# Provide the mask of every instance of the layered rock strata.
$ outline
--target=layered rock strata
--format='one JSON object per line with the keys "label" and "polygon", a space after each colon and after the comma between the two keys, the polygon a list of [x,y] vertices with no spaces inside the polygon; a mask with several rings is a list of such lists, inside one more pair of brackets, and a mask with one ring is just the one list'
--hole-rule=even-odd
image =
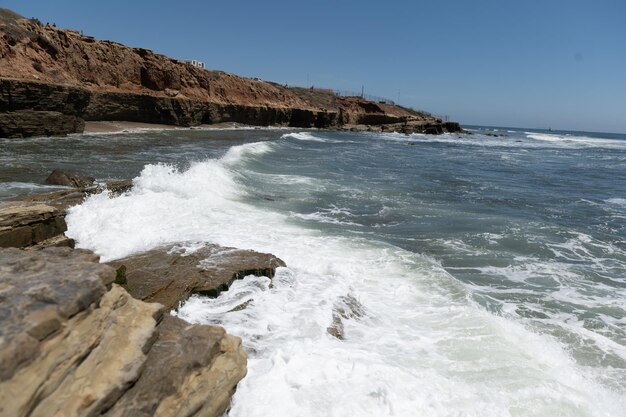
{"label": "layered rock strata", "polygon": [[[0,247],[28,247],[40,244],[52,238],[62,235],[67,229],[64,217],[64,212],[50,205],[41,203],[13,202],[0,202]],[[63,245],[64,242],[55,242],[53,246]],[[66,246],[72,244],[68,241],[64,241]]]}
{"label": "layered rock strata", "polygon": [[5,9],[0,9],[0,137],[22,137],[83,132],[85,120],[109,120],[154,123],[182,126],[234,122],[252,125],[330,128],[342,128],[360,125],[387,126],[387,131],[397,131],[408,122],[414,131],[434,133],[461,129],[457,125],[446,124],[431,115],[389,104],[372,102],[359,97],[339,97],[326,90],[291,88],[282,85],[237,76],[219,71],[207,70],[140,48],[130,48],[115,42],[97,40],[72,30],[57,29],[32,19],[24,19]]}
{"label": "layered rock strata", "polygon": [[98,263],[98,257],[89,252],[64,248],[49,248],[36,253],[13,249],[0,249],[0,296],[2,301],[0,319],[0,415],[16,417],[29,416],[219,416],[226,410],[237,383],[246,374],[246,357],[238,338],[226,334],[222,328],[190,324],[170,316],[163,316],[164,308],[158,304],[149,304],[133,298],[120,286],[112,284],[116,272],[109,266]]}
{"label": "layered rock strata", "polygon": [[[12,247],[34,249],[39,249],[51,246],[63,246],[74,247],[74,241],[63,234],[67,229],[65,218],[67,208],[80,203],[89,195],[102,192],[106,190],[112,193],[121,193],[130,189],[133,183],[129,180],[123,180],[93,187],[75,188],[71,189],[20,197],[6,201],[0,201],[0,247]],[[79,180],[73,177],[74,182]]]}

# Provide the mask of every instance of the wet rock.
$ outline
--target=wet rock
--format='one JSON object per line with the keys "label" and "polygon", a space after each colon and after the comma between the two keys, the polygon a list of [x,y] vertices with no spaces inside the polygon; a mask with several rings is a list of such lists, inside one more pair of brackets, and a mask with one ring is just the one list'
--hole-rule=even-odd
{"label": "wet rock", "polygon": [[246,357],[239,338],[227,335],[222,328],[191,324],[170,316],[163,317],[164,308],[158,304],[149,304],[133,298],[121,287],[112,283],[116,272],[109,266],[98,263],[98,258],[92,252],[65,248],[49,248],[35,253],[9,248],[0,251],[0,415],[16,417],[34,416],[185,416],[198,415],[216,417],[225,412],[237,383],[246,374]]}
{"label": "wet rock", "polygon": [[124,268],[125,287],[131,295],[147,302],[157,302],[162,304],[168,309],[175,309],[193,293],[216,296],[222,291],[227,290],[234,280],[250,275],[273,277],[277,267],[286,266],[282,260],[270,254],[252,251],[209,245],[192,252],[187,252],[175,246],[167,246],[108,263],[117,270]]}
{"label": "wet rock", "polygon": [[79,174],[71,172],[60,170],[53,170],[51,174],[47,177],[45,182],[48,184],[53,185],[65,186],[77,188],[83,188],[91,186],[95,182],[95,178],[83,176]]}
{"label": "wet rock", "polygon": [[365,310],[359,301],[353,296],[353,295],[350,294],[340,297],[335,303],[333,307],[332,318],[332,324],[327,328],[327,332],[341,341],[345,338],[344,325],[344,320],[362,318],[365,314]]}

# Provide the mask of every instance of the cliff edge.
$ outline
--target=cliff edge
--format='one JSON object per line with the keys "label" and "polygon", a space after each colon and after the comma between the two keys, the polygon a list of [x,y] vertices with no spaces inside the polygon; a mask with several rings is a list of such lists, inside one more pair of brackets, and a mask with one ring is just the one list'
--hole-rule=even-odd
{"label": "cliff edge", "polygon": [[142,48],[131,48],[115,42],[84,36],[78,31],[57,28],[32,19],[26,19],[6,9],[0,9],[0,137],[19,137],[66,134],[83,131],[85,120],[111,120],[166,124],[180,126],[234,122],[252,125],[330,128],[357,128],[367,130],[437,133],[460,130],[459,124],[442,121],[430,115],[393,105],[369,101],[359,97],[339,97],[329,91],[287,87],[275,83],[249,79],[220,71],[204,69]]}

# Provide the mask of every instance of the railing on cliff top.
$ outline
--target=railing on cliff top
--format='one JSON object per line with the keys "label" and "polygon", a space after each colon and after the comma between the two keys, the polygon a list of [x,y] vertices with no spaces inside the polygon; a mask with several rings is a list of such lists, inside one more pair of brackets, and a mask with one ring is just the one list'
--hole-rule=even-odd
{"label": "railing on cliff top", "polygon": [[396,105],[396,103],[392,100],[382,97],[367,94],[363,94],[358,92],[343,90],[332,90],[335,95],[340,96],[352,96],[361,97],[366,99],[370,101],[392,105]]}
{"label": "railing on cliff top", "polygon": [[429,112],[411,107],[403,106],[399,104],[392,100],[383,97],[371,95],[353,91],[345,90],[340,90],[321,88],[311,86],[309,87],[291,86],[293,87],[313,90],[331,93],[337,96],[350,97],[361,97],[374,102],[383,103],[400,107],[429,116],[445,121],[449,121],[449,115],[435,115]]}

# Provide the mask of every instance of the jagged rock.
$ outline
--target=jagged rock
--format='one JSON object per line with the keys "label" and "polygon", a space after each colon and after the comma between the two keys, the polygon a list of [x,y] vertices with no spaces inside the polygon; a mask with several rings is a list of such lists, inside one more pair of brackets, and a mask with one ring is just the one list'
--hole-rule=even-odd
{"label": "jagged rock", "polygon": [[175,309],[193,293],[216,296],[222,291],[227,290],[234,280],[250,275],[273,277],[277,267],[285,266],[284,262],[273,255],[254,251],[220,247],[215,245],[209,245],[190,253],[173,246],[159,248],[108,263],[123,273],[126,280],[125,288],[135,297],[144,301],[161,303],[168,309]]}
{"label": "jagged rock", "polygon": [[338,339],[342,341],[345,337],[344,324],[344,320],[355,319],[360,319],[365,315],[365,311],[361,303],[352,295],[348,294],[337,299],[333,306],[332,319],[333,319],[331,325],[327,328],[327,332]]}
{"label": "jagged rock", "polygon": [[[222,414],[228,406],[237,382],[246,375],[246,357],[241,347],[240,339],[225,334],[223,328],[208,326],[193,326],[183,320],[167,315],[158,327],[159,336],[148,354],[143,372],[138,380],[117,402],[114,407],[104,415],[108,417],[136,417],[186,415],[202,415],[217,416]],[[232,391],[224,390],[224,385],[232,387]]]}
{"label": "jagged rock", "polygon": [[55,185],[65,186],[77,188],[83,188],[91,186],[95,182],[95,178],[83,176],[79,174],[71,172],[59,170],[53,170],[53,172],[47,177],[45,182],[48,184]]}
{"label": "jagged rock", "polygon": [[98,263],[98,257],[91,252],[64,248],[49,248],[35,253],[9,248],[0,251],[0,415],[14,417],[73,416],[204,416],[217,417],[225,411],[236,385],[246,372],[246,357],[239,338],[227,335],[222,328],[190,324],[170,316],[162,317],[164,310],[160,304],[149,304],[133,298],[121,287],[112,283],[115,273],[111,267]]}
{"label": "jagged rock", "polygon": [[13,201],[0,202],[0,247],[17,247],[21,248],[34,245],[53,237],[63,234],[68,229],[64,219],[64,212],[52,206],[45,204],[30,203]]}

